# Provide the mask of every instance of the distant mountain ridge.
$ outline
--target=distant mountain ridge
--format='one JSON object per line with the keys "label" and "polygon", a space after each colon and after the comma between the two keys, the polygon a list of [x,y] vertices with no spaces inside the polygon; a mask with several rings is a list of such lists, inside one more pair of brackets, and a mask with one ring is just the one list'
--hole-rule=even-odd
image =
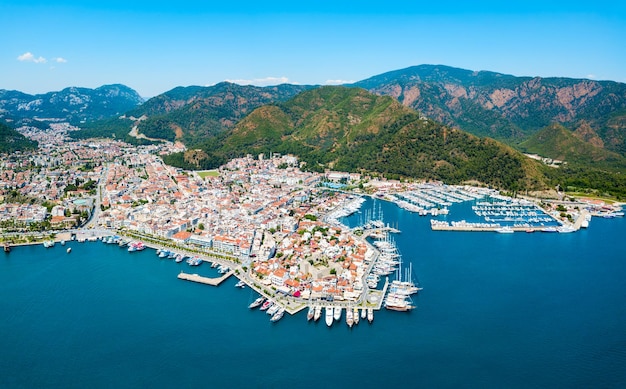
{"label": "distant mountain ridge", "polygon": [[[232,129],[217,137],[202,150],[207,159],[217,163],[242,155],[275,152],[295,154],[313,170],[333,169],[357,172],[375,172],[391,178],[407,177],[442,180],[451,183],[476,180],[505,189],[514,190],[531,187],[545,179],[538,170],[537,164],[511,148],[491,139],[483,139],[424,118],[412,109],[405,107],[390,97],[374,95],[362,89],[325,86],[306,91],[285,102],[259,107],[243,119]],[[165,160],[189,163],[189,155],[182,161],[179,155]],[[192,150],[194,162],[198,163],[198,151]]]}
{"label": "distant mountain ridge", "polygon": [[[262,105],[284,101],[314,86],[285,84],[275,86],[261,87],[246,85],[244,86],[227,82],[223,82],[207,87],[196,86],[178,87],[150,99],[140,106],[126,113],[125,118],[116,118],[93,124],[84,134],[76,133],[71,135],[84,137],[91,136],[109,136],[116,131],[118,137],[129,130],[132,125],[136,124],[140,133],[148,137],[173,141],[181,140],[188,145],[202,143],[206,138],[220,133],[234,127],[243,117]],[[131,117],[140,120],[133,123],[127,119]]]}
{"label": "distant mountain ridge", "polygon": [[54,119],[68,122],[75,124],[107,118],[125,113],[143,102],[143,98],[134,90],[124,85],[116,84],[112,85],[105,85],[94,89],[75,87],[66,88],[60,91],[34,95],[30,95],[19,91],[0,90],[0,117],[13,121],[18,125],[31,123],[35,119]]}
{"label": "distant mountain ridge", "polygon": [[474,71],[439,65],[419,65],[378,75],[353,84],[377,94],[393,96],[404,105],[416,109],[428,117],[448,125],[457,127],[479,136],[489,136],[514,145],[554,122],[563,124],[574,131],[581,127],[585,127],[590,136],[601,140],[606,149],[626,154],[626,84],[610,81],[564,78],[518,77],[489,71]]}

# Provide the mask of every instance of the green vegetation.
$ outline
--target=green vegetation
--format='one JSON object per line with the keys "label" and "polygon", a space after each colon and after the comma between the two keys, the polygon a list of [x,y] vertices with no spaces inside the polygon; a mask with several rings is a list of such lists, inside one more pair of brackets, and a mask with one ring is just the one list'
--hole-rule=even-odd
{"label": "green vegetation", "polygon": [[219,171],[215,170],[211,170],[207,171],[200,171],[196,172],[199,176],[199,177],[203,179],[207,177],[219,177]]}
{"label": "green vegetation", "polygon": [[354,172],[376,172],[388,178],[418,178],[442,180],[451,183],[459,183],[468,180],[478,180],[490,185],[515,191],[520,189],[540,186],[544,179],[533,162],[528,160],[516,151],[490,139],[481,139],[458,130],[450,129],[435,122],[421,119],[416,112],[403,106],[392,98],[373,95],[361,89],[340,87],[321,87],[300,94],[288,102],[258,108],[238,124],[234,129],[212,139],[203,150],[209,159],[221,161],[244,155],[275,152],[296,154],[306,165],[306,169],[317,171],[331,169]]}
{"label": "green vegetation", "polygon": [[609,170],[626,172],[626,158],[618,154],[593,145],[582,140],[575,136],[571,131],[560,125],[556,124],[552,124],[534,135],[529,139],[518,146],[525,152],[537,154],[541,156],[564,161],[571,165],[590,166]]}
{"label": "green vegetation", "polygon": [[6,124],[0,121],[0,153],[11,153],[18,151],[32,150],[36,149],[38,145],[36,141],[33,141],[27,138]]}

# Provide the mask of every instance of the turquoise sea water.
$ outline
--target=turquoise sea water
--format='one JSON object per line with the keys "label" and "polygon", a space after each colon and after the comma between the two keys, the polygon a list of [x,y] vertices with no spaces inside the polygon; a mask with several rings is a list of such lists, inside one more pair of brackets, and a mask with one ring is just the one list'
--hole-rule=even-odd
{"label": "turquoise sea water", "polygon": [[[46,249],[41,246],[17,247],[8,255],[0,253],[0,388],[186,387],[379,387],[397,385],[408,387],[546,387],[626,387],[626,219],[593,219],[589,229],[570,234],[520,233],[516,234],[431,232],[428,219],[403,211],[391,204],[382,203],[385,220],[403,231],[394,237],[405,261],[413,263],[413,274],[425,289],[414,300],[418,308],[409,313],[377,311],[372,325],[362,322],[350,330],[343,322],[328,329],[322,320],[308,324],[304,312],[271,324],[266,314],[246,307],[257,296],[248,289],[234,289],[235,277],[216,288],[177,280],[176,275],[188,265],[158,258],[152,249],[134,253],[101,242],[77,243]],[[469,204],[454,206],[448,220],[468,219]],[[208,265],[193,270],[209,276],[217,275]],[[345,222],[354,223],[364,216],[356,214]],[[374,203],[369,199],[362,211]]]}

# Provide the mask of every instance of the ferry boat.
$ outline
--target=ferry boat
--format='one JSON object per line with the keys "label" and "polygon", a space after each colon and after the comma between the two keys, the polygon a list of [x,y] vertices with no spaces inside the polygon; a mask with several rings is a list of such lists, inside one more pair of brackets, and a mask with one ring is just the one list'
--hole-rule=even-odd
{"label": "ferry boat", "polygon": [[309,320],[313,319],[315,312],[315,308],[312,306],[310,306],[307,313],[307,321],[311,321]]}
{"label": "ferry boat", "polygon": [[270,320],[272,322],[276,322],[281,319],[284,315],[285,309],[281,307],[278,311],[273,314]]}
{"label": "ferry boat", "polygon": [[332,326],[333,322],[333,307],[329,306],[325,308],[325,321],[328,327]]}
{"label": "ferry boat", "polygon": [[373,309],[374,308],[368,308],[367,311],[367,318],[369,323],[372,323],[374,318]]}
{"label": "ferry boat", "polygon": [[265,297],[261,296],[251,303],[249,306],[250,309],[253,309],[259,306],[265,302]]}
{"label": "ferry boat", "polygon": [[260,310],[264,311],[271,307],[273,304],[274,303],[270,300],[268,300],[264,302],[261,307]]}
{"label": "ferry boat", "polygon": [[351,328],[352,327],[354,323],[353,310],[352,310],[348,308],[346,310],[346,321],[347,325]]}
{"label": "ferry boat", "polygon": [[316,306],[318,307],[315,307],[314,317],[314,321],[318,321],[321,316],[322,307],[320,306]]}

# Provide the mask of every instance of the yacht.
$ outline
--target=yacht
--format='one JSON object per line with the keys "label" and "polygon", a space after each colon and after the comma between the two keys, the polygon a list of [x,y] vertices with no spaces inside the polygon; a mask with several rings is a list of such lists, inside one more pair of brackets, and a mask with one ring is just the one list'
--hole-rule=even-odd
{"label": "yacht", "polygon": [[265,302],[265,297],[262,296],[258,298],[249,305],[250,310],[251,309],[255,308],[259,306]]}
{"label": "yacht", "polygon": [[285,309],[281,307],[278,311],[273,314],[270,320],[272,322],[276,322],[282,318],[284,314],[285,310]]}
{"label": "yacht", "polygon": [[370,324],[371,323],[372,323],[374,318],[373,309],[374,308],[368,308],[367,311],[367,318]]}
{"label": "yacht", "polygon": [[273,315],[281,308],[278,304],[274,304],[269,308],[268,308],[266,313],[271,316],[272,315]]}
{"label": "yacht", "polygon": [[242,288],[242,289],[245,288],[245,282],[242,280],[238,281],[235,285],[235,287]]}
{"label": "yacht", "polygon": [[321,306],[317,306],[315,309],[314,316],[314,321],[318,321],[321,316],[322,307]]}
{"label": "yacht", "polygon": [[512,233],[515,231],[509,226],[506,226],[496,229],[496,232],[501,233]]}
{"label": "yacht", "polygon": [[354,323],[353,310],[352,310],[349,308],[347,308],[346,311],[346,321],[347,325],[351,328],[352,327]]}
{"label": "yacht", "polygon": [[333,320],[333,307],[328,306],[328,307],[325,308],[325,321],[328,327],[332,326]]}
{"label": "yacht", "polygon": [[359,318],[359,312],[358,308],[355,307],[353,310],[353,316],[354,324],[357,325],[358,325],[360,319]]}
{"label": "yacht", "polygon": [[367,311],[364,307],[361,311],[361,317],[362,319],[366,319],[367,315]]}
{"label": "yacht", "polygon": [[342,308],[337,306],[335,307],[334,308],[334,312],[333,317],[334,315],[334,320],[339,321],[341,317]]}
{"label": "yacht", "polygon": [[307,313],[307,321],[309,321],[314,318],[315,308],[313,306],[310,306]]}

